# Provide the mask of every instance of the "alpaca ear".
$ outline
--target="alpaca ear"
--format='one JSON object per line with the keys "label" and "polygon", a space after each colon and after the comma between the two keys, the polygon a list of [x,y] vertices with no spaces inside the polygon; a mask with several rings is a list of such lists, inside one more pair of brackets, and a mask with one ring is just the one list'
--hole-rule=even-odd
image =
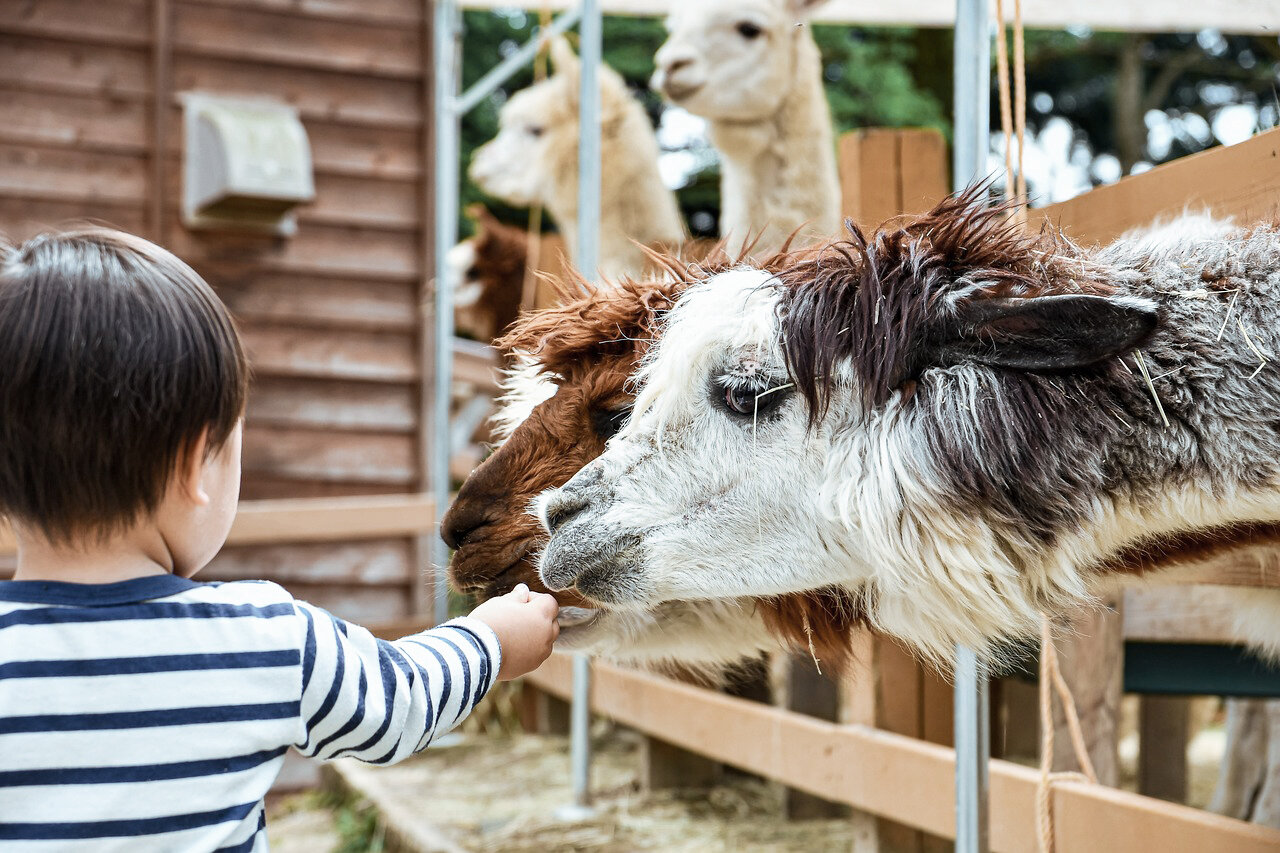
{"label": "alpaca ear", "polygon": [[576,78],[580,71],[580,61],[570,45],[567,39],[562,36],[558,36],[551,40],[549,52],[553,69],[556,74],[570,75]]}
{"label": "alpaca ear", "polygon": [[806,18],[818,7],[824,4],[828,0],[787,0],[791,12],[798,18]]}
{"label": "alpaca ear", "polygon": [[962,298],[946,326],[938,352],[944,364],[968,361],[1021,370],[1058,370],[1085,367],[1135,349],[1153,332],[1158,320],[1156,305],[1145,299],[1077,294],[1063,294],[1024,298]]}

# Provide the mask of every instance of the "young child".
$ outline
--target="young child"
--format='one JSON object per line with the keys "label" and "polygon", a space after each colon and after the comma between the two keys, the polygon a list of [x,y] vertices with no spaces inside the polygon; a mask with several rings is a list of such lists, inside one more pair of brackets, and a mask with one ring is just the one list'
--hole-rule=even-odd
{"label": "young child", "polygon": [[462,720],[497,680],[534,670],[548,655],[557,632],[555,599],[520,588],[444,625],[390,644],[266,582],[199,583],[191,579],[223,546],[237,507],[247,366],[232,320],[209,286],[174,255],[137,237],[100,228],[36,237],[0,259],[0,514],[13,524],[19,548],[15,580],[0,583],[0,850],[266,850],[263,800],[290,746],[320,759],[347,756],[378,764],[401,761]]}

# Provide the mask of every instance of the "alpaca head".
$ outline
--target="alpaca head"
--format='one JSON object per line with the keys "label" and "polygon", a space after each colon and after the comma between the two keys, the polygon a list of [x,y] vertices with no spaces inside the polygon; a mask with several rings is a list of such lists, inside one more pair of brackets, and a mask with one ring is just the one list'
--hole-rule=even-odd
{"label": "alpaca head", "polygon": [[776,113],[793,86],[795,68],[804,40],[812,47],[812,38],[806,27],[798,26],[822,0],[700,0],[700,2],[674,2],[667,19],[669,37],[657,53],[651,86],[677,105],[712,120],[749,121],[766,119]]}
{"label": "alpaca head", "polygon": [[[580,89],[580,61],[563,37],[553,40],[550,51],[554,72],[548,78],[512,95],[499,112],[499,134],[474,152],[468,175],[484,192],[517,206],[543,204],[553,208],[559,201],[573,202],[577,184],[578,108]],[[644,112],[631,96],[620,74],[601,64],[598,74],[601,90],[601,112],[604,155],[608,160],[611,133],[618,134],[628,110]]]}
{"label": "alpaca head", "polygon": [[[981,648],[1035,624],[1035,607],[1084,594],[1079,577],[1028,577],[1029,558],[1081,523],[1114,466],[1084,443],[1118,443],[1125,426],[1089,383],[1116,382],[1128,417],[1148,413],[1140,384],[1113,360],[1146,340],[1157,323],[1154,302],[1122,292],[1075,247],[1046,236],[1027,236],[1000,211],[982,210],[972,196],[948,201],[918,221],[850,239],[775,275],[745,267],[713,277],[685,291],[643,367],[633,417],[605,453],[536,505],[551,538],[541,561],[542,577],[551,590],[570,588],[617,609],[646,608],[665,600],[777,594],[838,584],[864,603],[874,624],[937,656],[960,640]],[[1080,431],[1052,432],[1074,421]]]}
{"label": "alpaca head", "polygon": [[476,235],[460,242],[448,252],[449,283],[454,292],[455,324],[459,332],[486,342],[499,334],[516,318],[522,301],[528,250],[528,237],[523,229],[501,223],[483,205],[477,204],[468,208],[467,213],[476,224]]}
{"label": "alpaca head", "polygon": [[[525,315],[498,344],[519,365],[508,373],[508,394],[497,420],[502,446],[468,477],[442,524],[442,535],[455,552],[450,568],[454,586],[486,598],[504,593],[520,581],[543,591],[535,559],[547,539],[535,517],[524,510],[540,491],[561,485],[599,454],[630,413],[633,392],[628,380],[653,336],[661,313],[667,310],[693,273],[669,261],[672,280],[595,288],[586,296],[567,297],[562,306]],[[685,663],[725,663],[777,644],[771,636],[799,648],[813,647],[823,661],[838,665],[847,657],[851,627],[860,620],[859,603],[839,589],[761,600],[667,602],[653,610],[610,612],[569,592],[560,594],[564,625],[560,645],[633,661],[676,660]]]}

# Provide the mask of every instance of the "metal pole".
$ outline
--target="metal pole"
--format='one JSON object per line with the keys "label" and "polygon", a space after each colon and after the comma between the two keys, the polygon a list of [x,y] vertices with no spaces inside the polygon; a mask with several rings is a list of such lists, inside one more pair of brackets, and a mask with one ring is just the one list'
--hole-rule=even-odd
{"label": "metal pole", "polygon": [[[602,24],[599,0],[583,0],[580,33],[580,86],[579,128],[578,247],[576,264],[583,275],[592,280],[597,276],[599,264],[599,223],[601,199],[601,128],[598,72],[602,51]],[[590,662],[585,654],[574,654],[573,669],[573,700],[571,710],[571,752],[573,805],[579,817],[589,814],[590,776]]]}
{"label": "metal pole", "polygon": [[[985,853],[988,849],[988,767],[990,755],[990,735],[988,681],[986,667],[969,648],[957,647],[955,666],[954,714],[956,761],[956,853]],[[989,137],[990,41],[989,0],[957,0],[954,40],[954,128],[953,187],[958,190],[985,176]]]}
{"label": "metal pole", "polygon": [[[462,22],[454,0],[435,0],[433,36],[435,103],[434,129],[435,135],[435,226],[434,243],[435,383],[431,456],[431,485],[434,504],[432,530],[436,528],[448,503],[450,488],[450,415],[454,329],[453,295],[449,286],[447,254],[457,241],[459,178],[459,114],[456,108],[458,41]],[[433,615],[437,625],[448,619],[447,563],[448,549],[439,535],[433,535],[431,551],[434,579]]]}

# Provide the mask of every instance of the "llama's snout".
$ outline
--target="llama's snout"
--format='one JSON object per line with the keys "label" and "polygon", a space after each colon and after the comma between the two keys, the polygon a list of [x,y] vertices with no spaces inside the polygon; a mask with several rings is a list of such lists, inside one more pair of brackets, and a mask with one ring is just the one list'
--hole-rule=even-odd
{"label": "llama's snout", "polygon": [[588,505],[587,501],[582,495],[562,490],[557,490],[544,501],[541,508],[540,519],[544,528],[549,534],[553,535],[566,523],[586,509]]}

